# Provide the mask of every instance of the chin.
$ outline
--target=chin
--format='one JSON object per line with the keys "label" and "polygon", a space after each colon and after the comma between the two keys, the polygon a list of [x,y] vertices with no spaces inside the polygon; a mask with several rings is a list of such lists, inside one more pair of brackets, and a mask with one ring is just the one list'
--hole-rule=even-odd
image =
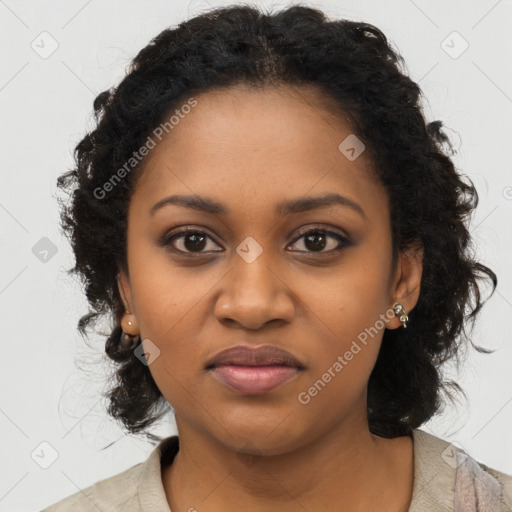
{"label": "chin", "polygon": [[314,420],[310,430],[305,422],[298,420],[294,414],[287,411],[280,414],[268,414],[263,416],[254,412],[249,416],[245,415],[241,417],[234,412],[227,417],[223,416],[222,426],[217,424],[212,426],[214,430],[213,434],[220,442],[234,451],[256,456],[268,456],[284,454],[307,444],[316,436],[311,430],[314,426]]}

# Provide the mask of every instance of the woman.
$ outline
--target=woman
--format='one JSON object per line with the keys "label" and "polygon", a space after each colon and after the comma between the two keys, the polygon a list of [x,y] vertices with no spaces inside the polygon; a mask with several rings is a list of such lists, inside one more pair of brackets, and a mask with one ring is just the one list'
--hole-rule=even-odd
{"label": "woman", "polygon": [[[101,315],[111,314],[115,325],[106,342],[106,353],[117,364],[116,383],[109,395],[109,413],[131,433],[151,435],[148,428],[172,407],[179,434],[160,441],[146,461],[49,506],[47,512],[88,510],[159,511],[306,510],[479,511],[512,510],[512,477],[478,463],[458,448],[419,429],[438,410],[449,389],[439,373],[444,362],[455,356],[465,336],[465,324],[474,320],[482,305],[477,279],[486,278],[496,287],[496,274],[471,257],[467,220],[479,200],[474,186],[457,173],[441,144],[448,141],[438,121],[426,123],[419,101],[421,90],[399,67],[404,62],[379,29],[366,23],[326,19],[320,11],[298,5],[270,15],[247,5],[210,11],[162,32],[137,55],[122,83],[96,97],[97,127],[76,146],[76,168],[59,179],[59,187],[73,193],[72,204],[63,207],[62,220],[76,255],[75,271],[83,277],[92,311],[78,323],[82,331]],[[473,297],[475,304],[469,315],[464,312]]]}

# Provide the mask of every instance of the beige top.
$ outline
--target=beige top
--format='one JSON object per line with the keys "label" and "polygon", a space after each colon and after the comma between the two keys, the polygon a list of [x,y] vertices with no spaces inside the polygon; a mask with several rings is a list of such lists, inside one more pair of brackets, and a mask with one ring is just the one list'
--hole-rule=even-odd
{"label": "beige top", "polygon": [[[414,457],[414,479],[412,501],[408,512],[512,512],[512,477],[477,462],[458,448],[445,441],[420,430],[414,430],[413,435]],[[179,448],[178,436],[171,436],[158,443],[145,461],[109,478],[100,481],[85,489],[65,498],[41,512],[171,512],[166,497],[161,477],[161,468],[171,463]]]}

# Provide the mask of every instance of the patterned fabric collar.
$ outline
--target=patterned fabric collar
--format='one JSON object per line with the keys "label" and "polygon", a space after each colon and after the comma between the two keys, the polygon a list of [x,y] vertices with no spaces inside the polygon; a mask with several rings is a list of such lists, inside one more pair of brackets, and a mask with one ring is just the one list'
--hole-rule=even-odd
{"label": "patterned fabric collar", "polygon": [[[456,446],[421,430],[417,429],[413,432],[414,448],[414,473],[413,496],[409,512],[429,512],[433,511],[462,512],[512,512],[512,478],[478,463],[472,458]],[[503,485],[498,479],[500,474],[506,482],[507,492],[505,496]]]}

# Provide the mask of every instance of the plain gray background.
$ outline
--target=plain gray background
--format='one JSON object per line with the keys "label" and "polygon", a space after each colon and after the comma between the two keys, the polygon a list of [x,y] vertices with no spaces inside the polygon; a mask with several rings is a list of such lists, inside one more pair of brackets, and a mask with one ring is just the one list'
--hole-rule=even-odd
{"label": "plain gray background", "polygon": [[[72,166],[72,149],[92,126],[92,102],[97,94],[120,81],[129,62],[158,32],[208,8],[237,2],[197,1],[113,1],[85,0],[60,2],[0,0],[0,110],[1,114],[0,191],[0,337],[2,351],[0,401],[0,511],[35,511],[145,459],[153,447],[148,443],[124,436],[119,427],[107,418],[101,399],[107,365],[102,365],[103,339],[92,334],[89,349],[75,327],[88,308],[79,283],[65,273],[74,262],[67,240],[60,234],[55,178]],[[497,272],[499,283],[495,293],[485,306],[472,334],[475,342],[497,350],[491,355],[480,355],[471,350],[459,376],[452,372],[470,399],[456,408],[450,405],[424,429],[464,447],[473,457],[497,469],[512,474],[512,378],[511,373],[512,343],[508,321],[512,314],[511,230],[512,218],[512,176],[510,160],[512,133],[512,72],[510,67],[512,6],[510,1],[428,1],[422,0],[354,1],[337,0],[304,3],[324,10],[327,15],[369,22],[380,28],[404,56],[412,79],[419,83],[427,100],[425,110],[428,120],[441,119],[446,125],[458,152],[453,158],[458,169],[471,177],[481,198],[470,228],[480,260]],[[175,433],[171,416],[154,431],[163,436]],[[259,2],[264,6],[284,7],[291,3]],[[110,449],[100,449],[119,439]]]}

